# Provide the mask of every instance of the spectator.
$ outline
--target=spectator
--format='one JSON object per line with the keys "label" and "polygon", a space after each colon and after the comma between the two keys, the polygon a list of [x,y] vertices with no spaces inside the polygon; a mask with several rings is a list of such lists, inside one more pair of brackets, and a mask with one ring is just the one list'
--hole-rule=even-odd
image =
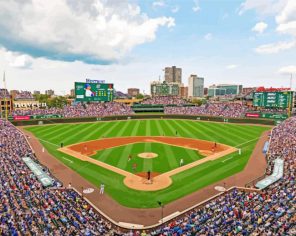
{"label": "spectator", "polygon": [[186,100],[183,99],[179,97],[173,96],[158,96],[150,98],[149,98],[143,101],[142,100],[142,104],[159,105],[182,105],[187,104]]}
{"label": "spectator", "polygon": [[195,115],[216,116],[238,118],[243,117],[247,108],[247,107],[239,103],[208,103],[205,105],[200,106],[176,107],[165,107],[164,111],[166,115],[167,114],[189,115]]}

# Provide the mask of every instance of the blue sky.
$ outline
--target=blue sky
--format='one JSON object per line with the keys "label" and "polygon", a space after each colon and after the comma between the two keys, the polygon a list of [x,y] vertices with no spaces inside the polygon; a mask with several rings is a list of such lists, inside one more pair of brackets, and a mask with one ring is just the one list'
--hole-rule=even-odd
{"label": "blue sky", "polygon": [[74,81],[84,81],[85,78],[100,79],[115,83],[116,88],[125,92],[128,87],[138,87],[148,93],[150,82],[164,76],[162,70],[166,66],[176,65],[183,68],[183,81],[186,86],[189,74],[196,74],[205,78],[206,85],[221,83],[234,83],[249,86],[288,86],[290,73],[296,74],[296,5],[294,0],[130,0],[87,0],[83,1],[73,0],[53,0],[49,2],[37,0],[32,3],[21,3],[15,0],[0,2],[0,30],[6,34],[0,34],[0,69],[7,72],[7,84],[9,89],[44,90],[50,87],[60,94],[68,93],[73,86]]}

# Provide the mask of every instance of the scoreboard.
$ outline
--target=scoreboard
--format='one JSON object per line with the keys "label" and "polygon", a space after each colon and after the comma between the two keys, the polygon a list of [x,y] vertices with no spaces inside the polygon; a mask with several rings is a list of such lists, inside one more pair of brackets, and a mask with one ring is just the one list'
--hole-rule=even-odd
{"label": "scoreboard", "polygon": [[93,83],[75,82],[75,100],[77,101],[81,101],[85,102],[90,101],[102,101],[104,102],[113,101],[114,90],[113,89],[113,84],[99,83]]}
{"label": "scoreboard", "polygon": [[152,83],[151,86],[151,95],[154,96],[178,96],[179,94],[179,85],[175,83],[168,83],[162,82],[164,83]]}
{"label": "scoreboard", "polygon": [[259,107],[274,108],[287,108],[292,107],[293,92],[289,91],[286,91],[282,92],[254,92],[253,95],[253,106]]}

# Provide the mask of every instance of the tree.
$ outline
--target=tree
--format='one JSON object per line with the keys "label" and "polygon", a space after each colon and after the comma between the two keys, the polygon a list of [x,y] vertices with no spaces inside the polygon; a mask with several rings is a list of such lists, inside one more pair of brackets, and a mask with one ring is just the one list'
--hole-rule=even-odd
{"label": "tree", "polygon": [[48,107],[52,107],[61,108],[65,106],[66,104],[67,106],[67,101],[65,97],[61,96],[57,96],[59,97],[55,97],[48,100]]}
{"label": "tree", "polygon": [[48,95],[44,94],[40,94],[38,95],[34,95],[34,98],[40,102],[41,103],[46,103],[48,108],[54,107],[61,108],[67,104],[67,100],[66,98],[62,96],[52,97]]}
{"label": "tree", "polygon": [[144,97],[144,95],[139,93],[136,97],[136,99],[143,99]]}
{"label": "tree", "polygon": [[198,105],[196,106],[200,106],[205,103],[203,101],[205,100],[194,98],[192,101],[192,103]]}

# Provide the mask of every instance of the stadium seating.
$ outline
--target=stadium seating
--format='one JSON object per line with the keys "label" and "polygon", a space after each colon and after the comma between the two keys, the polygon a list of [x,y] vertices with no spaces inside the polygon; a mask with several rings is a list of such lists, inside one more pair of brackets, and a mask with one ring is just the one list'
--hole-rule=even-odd
{"label": "stadium seating", "polygon": [[230,117],[235,118],[244,117],[245,112],[247,109],[247,107],[239,103],[208,103],[199,107],[198,106],[190,107],[165,107],[164,111],[166,115],[167,114],[189,115],[200,115],[213,116]]}
{"label": "stadium seating", "polygon": [[155,105],[159,104],[160,105],[183,105],[188,103],[187,101],[181,98],[174,96],[157,96],[155,97],[149,98],[141,102],[141,104],[146,104]]}
{"label": "stadium seating", "polygon": [[[9,122],[0,119],[0,235],[140,235],[141,231],[122,233],[112,227],[111,223],[104,219],[72,189],[59,189],[61,184],[56,180],[54,184],[56,189],[44,189],[33,174],[24,163],[21,158],[28,155],[38,163],[31,149],[22,133]],[[284,176],[278,181],[261,191],[243,191],[236,189],[227,192],[223,195],[206,203],[203,207],[192,210],[184,215],[150,231],[149,235],[233,235],[237,234],[244,235],[296,235],[295,222],[296,193],[295,176],[296,141],[296,116],[283,122],[273,129],[268,154],[269,164],[267,170],[267,174],[272,174],[274,159],[281,158],[284,162]]]}
{"label": "stadium seating", "polygon": [[62,108],[35,109],[25,110],[15,110],[10,114],[14,116],[17,115],[49,115],[53,114],[58,115],[62,115],[67,118],[80,117],[96,117],[116,115],[129,115],[134,114],[132,110],[128,105],[112,102],[106,103],[101,103],[81,104],[81,103],[74,105],[69,105]]}

